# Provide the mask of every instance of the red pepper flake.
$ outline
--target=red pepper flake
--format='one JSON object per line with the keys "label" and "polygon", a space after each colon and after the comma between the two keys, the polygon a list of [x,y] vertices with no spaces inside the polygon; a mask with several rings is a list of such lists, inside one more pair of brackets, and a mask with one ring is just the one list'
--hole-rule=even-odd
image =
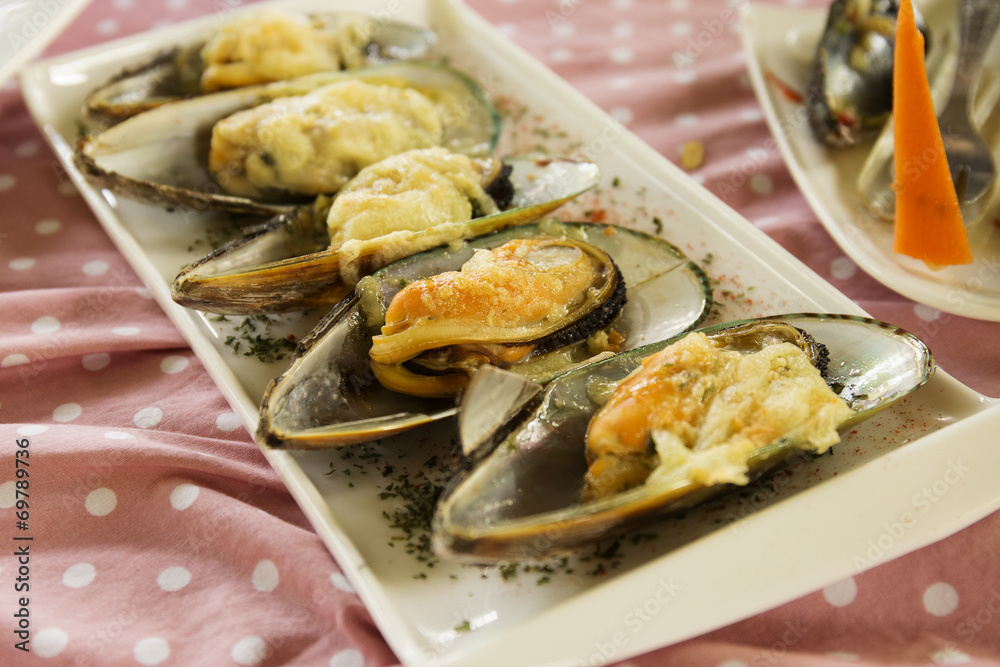
{"label": "red pepper flake", "polygon": [[765,70],[764,75],[767,81],[778,89],[781,94],[788,100],[795,103],[801,103],[805,97],[802,94],[780,79],[771,70]]}

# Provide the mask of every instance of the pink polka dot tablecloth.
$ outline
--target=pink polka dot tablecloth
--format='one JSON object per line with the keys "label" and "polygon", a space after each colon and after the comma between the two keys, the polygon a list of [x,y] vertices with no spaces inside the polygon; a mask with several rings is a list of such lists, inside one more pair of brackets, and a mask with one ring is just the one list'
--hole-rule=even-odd
{"label": "pink polka dot tablecloth", "polygon": [[[28,112],[16,81],[0,89],[0,301],[0,541],[0,665],[308,665],[370,667],[399,663],[351,585],[190,348],[109,239],[60,166]],[[740,0],[468,0],[469,6],[668,159],[679,164],[684,144],[701,141],[705,158],[689,175],[875,317],[921,335],[947,373],[985,396],[1000,396],[998,325],[950,315],[905,299],[874,281],[835,246],[795,186],[772,142],[748,79],[735,16]],[[1000,516],[992,514],[951,537],[709,634],[628,659],[625,664],[725,667],[869,665],[1000,665]],[[178,0],[94,0],[45,52],[59,54],[211,13],[221,4]],[[30,450],[30,541],[17,541],[18,489],[17,450]],[[691,65],[679,70],[672,63],[703,32],[712,36]],[[30,612],[30,653],[17,648],[21,609]],[[825,2],[788,0],[788,6],[825,6]],[[592,663],[615,662],[612,654]]]}

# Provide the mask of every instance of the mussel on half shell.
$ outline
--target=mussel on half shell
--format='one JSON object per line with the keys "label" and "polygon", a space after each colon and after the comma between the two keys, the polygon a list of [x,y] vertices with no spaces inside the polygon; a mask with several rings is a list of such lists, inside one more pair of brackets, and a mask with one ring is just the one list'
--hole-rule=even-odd
{"label": "mussel on half shell", "polygon": [[[371,362],[372,337],[380,332],[391,300],[408,284],[463,267],[478,251],[522,240],[545,239],[555,252],[548,261],[560,262],[575,254],[574,245],[600,268],[593,284],[567,311],[562,333],[590,318],[589,328],[607,326],[607,302],[620,301],[621,284],[625,285],[626,303],[611,326],[624,337],[623,350],[694,327],[708,314],[712,295],[704,272],[668,242],[635,231],[594,223],[563,223],[547,220],[535,225],[523,225],[409,256],[380,269],[362,281],[354,294],[344,300],[300,343],[290,369],[271,383],[262,400],[257,438],[264,446],[303,449],[335,447],[376,439],[436,420],[455,416],[455,398],[414,396],[387,389],[376,379]],[[544,382],[594,357],[584,338],[591,332],[581,327],[575,332],[578,342],[536,357],[514,367],[533,381]],[[474,326],[469,337],[460,334],[451,341],[476,339]],[[536,334],[555,340],[544,324]],[[518,332],[522,343],[534,333]]]}
{"label": "mussel on half shell", "polygon": [[[179,304],[204,311],[231,314],[292,311],[333,305],[350,292],[361,277],[397,259],[446,243],[537,220],[598,183],[600,176],[596,165],[586,161],[534,156],[512,156],[501,160],[487,157],[477,162],[488,177],[483,187],[492,200],[472,207],[473,219],[430,219],[427,206],[401,198],[401,215],[407,218],[397,230],[388,229],[375,236],[332,238],[330,221],[341,212],[386,220],[383,209],[392,199],[409,194],[400,190],[390,195],[383,191],[386,179],[368,175],[381,173],[385,162],[398,163],[429,152],[416,152],[397,155],[364,171],[332,200],[301,208],[275,218],[182,270],[172,284],[172,298]],[[367,186],[354,189],[355,183],[366,184],[373,179],[376,202],[355,201],[347,197],[367,191]],[[337,219],[338,232],[346,228]]]}
{"label": "mussel on half shell", "polygon": [[[90,92],[84,102],[85,115],[92,121],[112,124],[166,103],[227,89],[268,83],[323,71],[333,71],[370,66],[388,61],[413,60],[426,56],[436,41],[433,32],[409,24],[379,19],[368,15],[348,13],[294,14],[274,7],[242,13],[221,25],[214,24],[206,34],[194,37],[188,43],[163,50],[144,61],[127,68]],[[267,58],[258,57],[266,52]]]}
{"label": "mussel on half shell", "polygon": [[[390,127],[397,114],[414,112],[399,105],[384,108],[354,94],[343,103],[352,105],[350,114],[319,100],[312,104],[295,104],[334,86],[405,92],[419,99],[434,130],[430,135],[437,146],[473,157],[490,154],[500,134],[500,116],[476,82],[454,68],[430,63],[399,62],[353,70],[319,73],[270,84],[245,87],[174,102],[137,115],[104,130],[84,136],[77,145],[73,161],[91,184],[125,197],[165,207],[195,210],[220,210],[249,215],[271,215],[288,212],[322,194],[332,194],[343,181],[339,176],[352,177],[366,164],[386,156],[383,137],[395,137],[408,129],[409,114]],[[338,169],[333,185],[313,191],[282,182],[227,191],[231,183],[242,183],[249,172],[283,174],[291,168],[307,174]],[[216,129],[220,122],[242,114],[257,114],[270,105],[276,107],[272,119],[248,119],[229,133],[242,136],[247,147],[235,148]],[[428,137],[413,135],[421,143],[399,149],[423,148]],[[332,156],[330,146],[342,146],[349,153]],[[307,113],[333,114],[329,119],[298,116]],[[304,168],[305,159],[325,161]],[[386,131],[376,132],[371,123]]]}
{"label": "mussel on half shell", "polygon": [[[899,4],[898,0],[834,0],[831,4],[827,21],[812,64],[806,91],[806,108],[813,135],[821,142],[834,147],[852,146],[874,138],[892,113],[892,80],[895,25]],[[928,30],[922,16],[917,12],[917,22],[929,46]]]}
{"label": "mussel on half shell", "polygon": [[[593,494],[586,488],[595,457],[585,444],[595,416],[620,382],[657,353],[685,338],[687,334],[600,360],[555,378],[543,388],[530,386],[498,368],[481,368],[464,394],[460,418],[460,437],[473,439],[467,470],[458,476],[440,498],[433,524],[434,549],[444,557],[467,562],[486,563],[553,556],[620,532],[676,510],[684,509],[767,473],[796,455],[825,451],[831,441],[814,442],[811,430],[777,431],[762,440],[768,444],[742,451],[734,473],[732,456],[713,456],[711,449],[679,457],[668,456],[657,441],[657,452],[664,456],[647,481],[633,479],[619,489]],[[921,340],[893,326],[866,318],[843,315],[795,314],[709,327],[700,331],[721,348],[747,354],[790,343],[803,350],[804,356],[825,367],[825,379],[836,401],[847,405],[833,414],[841,432],[924,384],[934,372],[933,358]],[[689,396],[675,383],[684,408],[709,412],[708,395]],[[480,420],[474,407],[489,404],[509,408],[504,419]],[[694,381],[687,388],[710,391]],[[703,454],[698,465],[691,467],[690,460]],[[629,473],[629,466],[621,465],[616,472]],[[740,405],[743,393],[730,398]],[[719,397],[727,390],[717,387]]]}

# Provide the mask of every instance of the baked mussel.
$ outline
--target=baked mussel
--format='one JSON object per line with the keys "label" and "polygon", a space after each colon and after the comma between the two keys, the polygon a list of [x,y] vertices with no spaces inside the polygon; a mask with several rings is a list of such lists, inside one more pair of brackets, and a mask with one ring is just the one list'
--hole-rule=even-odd
{"label": "baked mussel", "polygon": [[320,197],[314,203],[268,221],[180,271],[172,285],[172,299],[185,307],[225,314],[284,312],[331,306],[352,291],[360,278],[395,260],[440,245],[537,220],[599,183],[600,174],[596,165],[587,161],[527,155],[502,158],[470,158],[437,147],[395,155],[363,170],[332,198]]}
{"label": "baked mussel", "polygon": [[[361,280],[353,294],[341,301],[300,344],[290,368],[270,384],[262,400],[257,438],[262,445],[285,448],[327,448],[377,439],[456,414],[456,392],[461,392],[469,373],[482,364],[501,364],[536,382],[545,382],[574,366],[694,327],[708,314],[712,295],[704,272],[673,246],[660,239],[624,228],[592,223],[567,223],[545,220],[439,247],[401,259]],[[374,371],[373,339],[410,330],[410,352]],[[403,309],[413,311],[408,327],[385,319],[402,293]],[[405,290],[413,285],[432,296],[426,300]],[[540,301],[537,313],[529,312],[524,300]],[[518,305],[515,312],[501,313],[503,304]],[[475,285],[462,287],[462,272]],[[388,373],[391,390],[379,380]],[[437,347],[425,341],[436,337]]]}
{"label": "baked mussel", "polygon": [[399,62],[353,70],[317,73],[285,81],[228,90],[163,105],[80,139],[73,159],[90,184],[120,196],[183,211],[219,210],[248,215],[271,215],[288,212],[323,195],[332,195],[364,168],[392,155],[412,149],[439,147],[470,156],[489,155],[500,133],[500,116],[476,82],[454,68],[430,63]]}
{"label": "baked mussel", "polygon": [[306,14],[290,12],[272,6],[238,14],[230,20],[212,23],[210,28],[187,42],[158,52],[148,59],[126,68],[90,92],[84,102],[85,115],[92,121],[112,124],[166,103],[228,89],[274,82],[318,72],[360,68],[388,61],[419,59],[427,55],[436,40],[432,32],[412,25],[350,12]]}
{"label": "baked mussel", "polygon": [[[552,557],[689,507],[765,475],[793,457],[823,453],[839,441],[839,433],[923,385],[935,371],[932,355],[920,340],[897,327],[867,318],[845,315],[795,314],[714,326],[627,351],[567,372],[542,386],[492,367],[479,370],[463,396],[459,430],[469,462],[440,498],[433,524],[434,549],[443,557],[467,562],[491,563]],[[480,408],[492,405],[492,415]]]}

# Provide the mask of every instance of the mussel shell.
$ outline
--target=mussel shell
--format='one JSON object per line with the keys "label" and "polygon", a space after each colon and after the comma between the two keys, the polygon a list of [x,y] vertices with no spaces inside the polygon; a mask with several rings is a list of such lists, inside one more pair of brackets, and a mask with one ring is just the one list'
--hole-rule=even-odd
{"label": "mussel shell", "polygon": [[[830,146],[852,146],[874,138],[892,113],[892,81],[895,20],[899,5],[898,0],[834,0],[830,7],[828,18],[813,61],[807,85],[805,103],[811,129],[818,140]],[[927,39],[928,31],[922,17],[916,13],[918,25]]]}
{"label": "mussel shell", "polygon": [[[181,305],[210,312],[230,314],[295,311],[317,307],[330,307],[352,291],[355,283],[342,277],[343,246],[330,247],[322,207],[310,205],[279,216],[182,270],[172,283],[172,299]],[[399,242],[388,243],[383,236],[364,242],[352,241],[350,270],[360,277],[402,257],[446,243],[537,220],[598,183],[600,176],[597,166],[590,162],[534,156],[514,156],[503,160],[512,167],[510,178],[515,188],[509,209],[458,225],[436,227],[420,232],[397,232]]]}
{"label": "mussel shell", "polygon": [[[182,72],[177,62],[197,60],[201,46],[206,42],[203,38],[185,46],[178,46],[160,51],[144,61],[125,69],[89,93],[84,102],[84,112],[89,120],[107,126],[170,102],[201,95],[196,78]],[[433,32],[410,24],[395,22],[380,22],[365,53],[367,66],[393,61],[421,59],[428,54],[436,40]]]}
{"label": "mussel shell", "polygon": [[500,130],[500,116],[477,83],[464,74],[447,66],[420,62],[400,62],[353,70],[319,73],[283,82],[235,89],[165,104],[81,139],[73,156],[76,166],[92,185],[123,196],[160,206],[206,210],[220,210],[243,214],[272,215],[288,212],[313,198],[309,197],[276,194],[268,198],[254,198],[231,195],[223,192],[208,170],[208,155],[212,128],[217,121],[245,108],[280,97],[305,94],[318,87],[341,80],[354,79],[372,83],[389,80],[402,80],[415,89],[431,96],[444,109],[445,127],[444,147],[455,152],[475,156],[488,154],[496,144]]}
{"label": "mussel shell", "polygon": [[[590,419],[599,407],[590,396],[595,387],[612,386],[640,365],[641,360],[673,342],[677,337],[616,355],[553,379],[538,398],[525,398],[526,390],[512,379],[505,383],[473,381],[463,400],[463,413],[466,402],[501,405],[500,419],[492,418],[490,426],[470,430],[476,441],[468,471],[457,478],[441,498],[433,525],[434,548],[440,555],[457,560],[484,563],[553,556],[636,526],[667,513],[689,507],[734,487],[723,485],[705,487],[691,482],[635,488],[611,497],[586,503],[581,501],[584,474],[586,470],[584,436]],[[776,322],[804,330],[828,349],[827,382],[856,412],[842,430],[866,418],[924,384],[935,370],[932,355],[920,340],[897,327],[866,318],[843,315],[795,314],[737,324],[756,327]],[[759,450],[749,461],[751,477],[762,475],[801,452],[801,443],[779,442]],[[728,335],[732,323],[702,329],[710,335]],[[753,347],[763,342],[741,337]],[[497,369],[482,369],[480,373],[504,373]],[[483,431],[496,428],[493,439]]]}
{"label": "mussel shell", "polygon": [[[494,247],[514,238],[544,234],[577,238],[607,251],[621,272],[627,287],[628,302],[614,328],[626,335],[626,345],[635,346],[697,326],[711,308],[711,293],[705,273],[668,242],[634,231],[600,224],[545,221],[537,225],[524,225],[404,258],[372,274],[361,291],[373,303],[363,305],[357,293],[345,298],[300,344],[290,369],[271,383],[262,401],[257,439],[264,446],[290,448],[331,448],[375,439],[456,414],[455,400],[411,397],[384,389],[374,377],[368,360],[372,334],[378,332],[386,306],[398,290],[409,281],[461,267],[477,248]],[[556,368],[539,374],[538,380],[544,382],[560,372]]]}

